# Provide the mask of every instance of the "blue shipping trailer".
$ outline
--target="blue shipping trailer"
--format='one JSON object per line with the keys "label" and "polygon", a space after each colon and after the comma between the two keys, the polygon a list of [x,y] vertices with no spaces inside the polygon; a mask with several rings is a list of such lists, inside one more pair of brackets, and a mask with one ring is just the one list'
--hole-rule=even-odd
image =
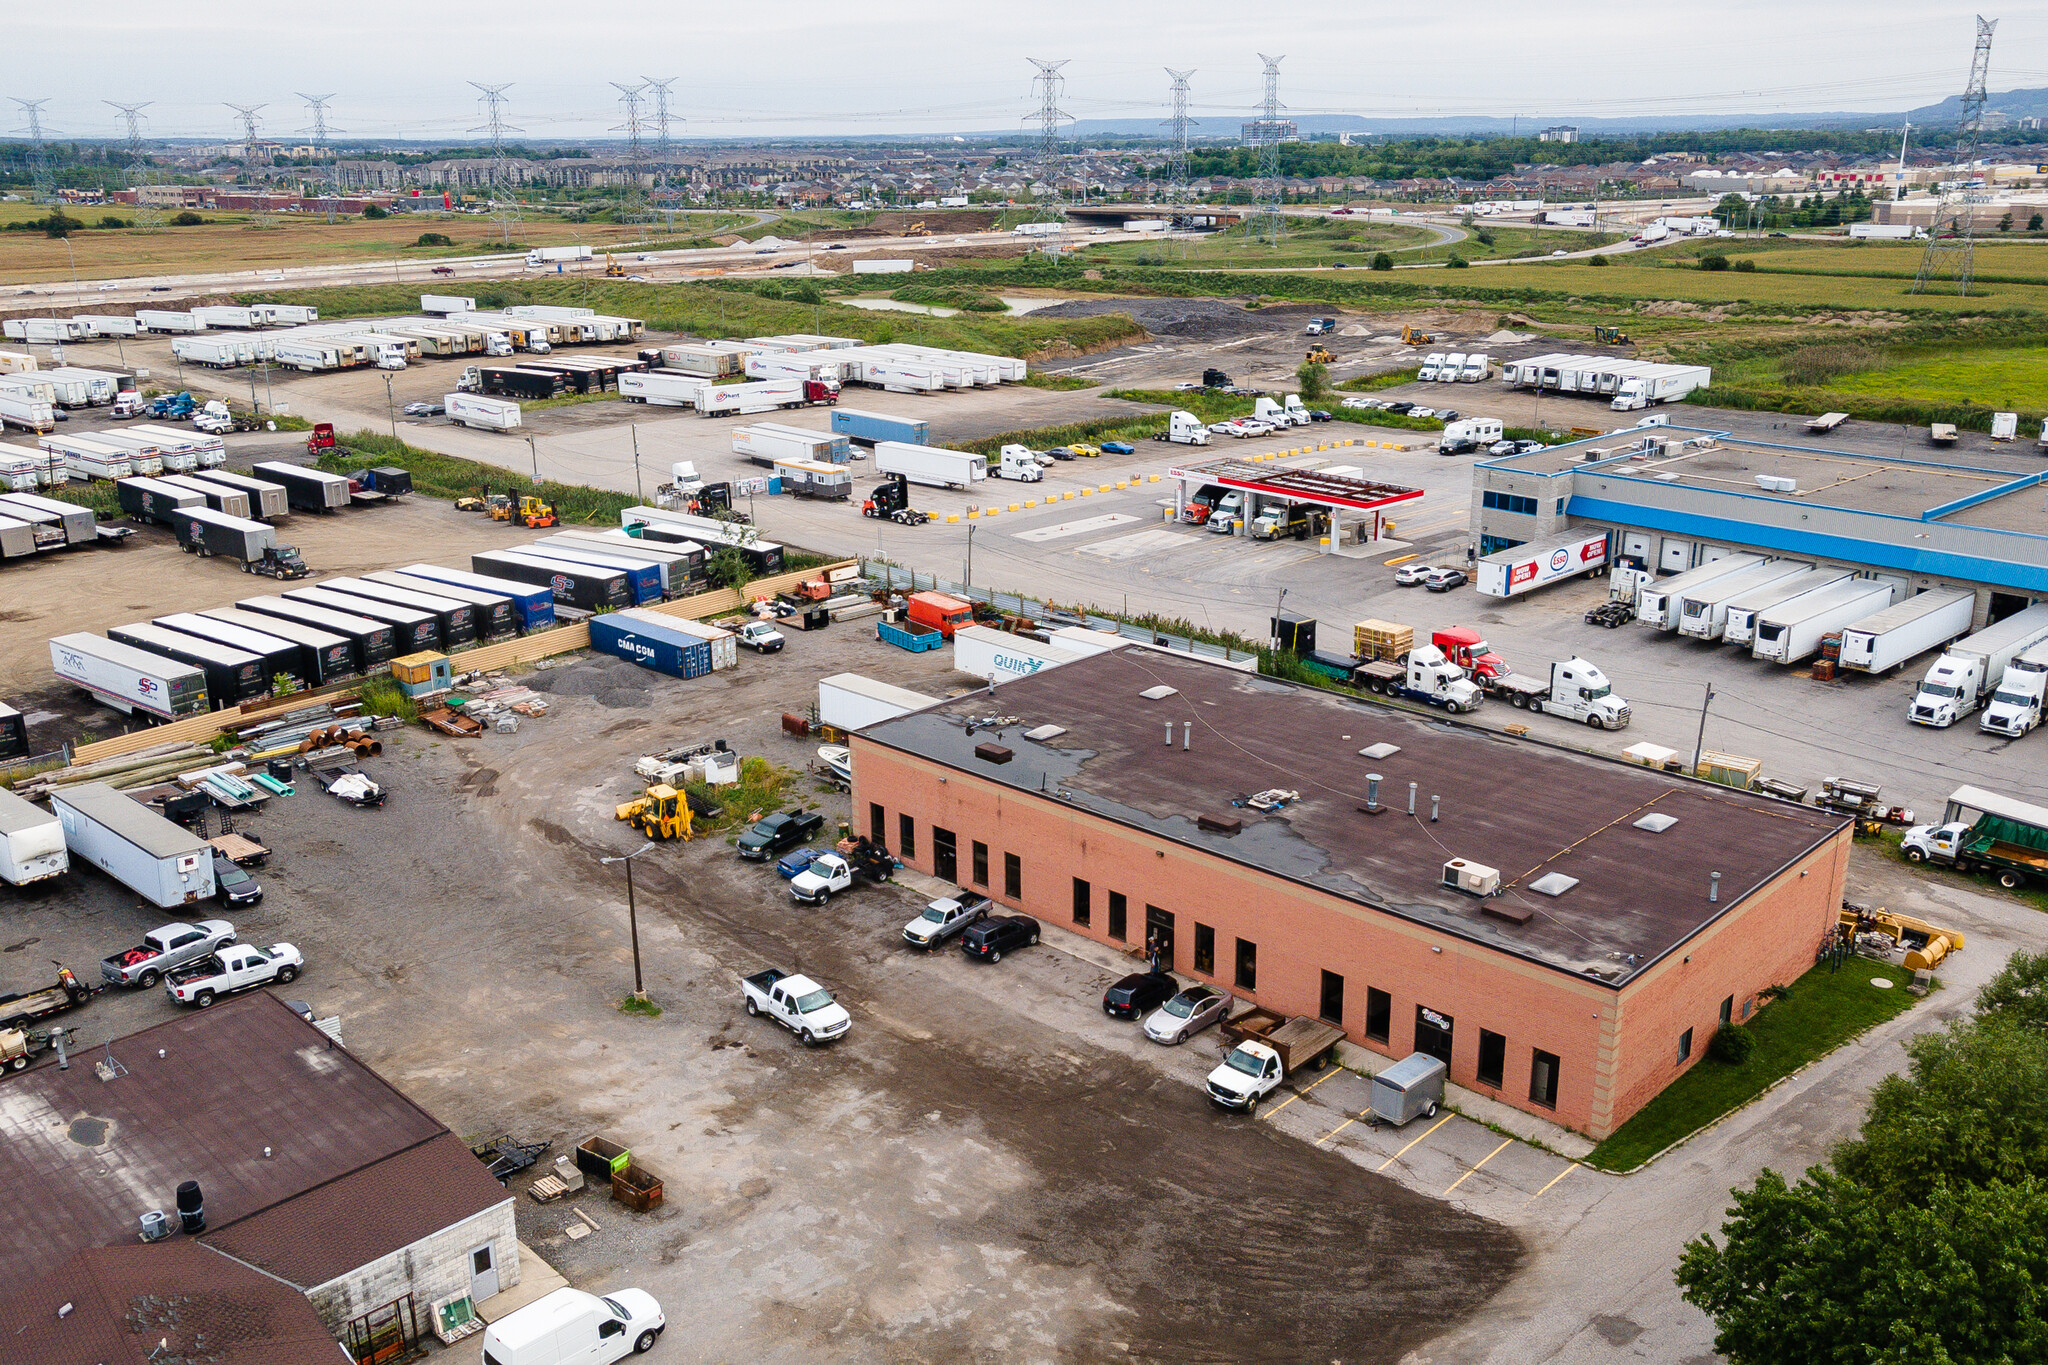
{"label": "blue shipping trailer", "polygon": [[521,555],[565,565],[573,569],[606,571],[625,575],[631,595],[630,605],[644,605],[664,601],[661,566],[651,561],[615,559],[600,552],[587,552],[549,544],[537,544],[518,548]]}
{"label": "blue shipping trailer", "polygon": [[882,441],[896,441],[922,445],[929,444],[928,423],[922,420],[835,406],[830,412],[830,431],[867,445]]}
{"label": "blue shipping trailer", "polygon": [[711,642],[658,622],[613,612],[593,617],[588,625],[592,646],[599,651],[679,678],[695,678],[712,672]]}
{"label": "blue shipping trailer", "polygon": [[552,590],[512,580],[424,564],[412,564],[395,571],[414,577],[501,595],[510,599],[514,605],[515,620],[521,630],[527,632],[550,628],[556,624]]}

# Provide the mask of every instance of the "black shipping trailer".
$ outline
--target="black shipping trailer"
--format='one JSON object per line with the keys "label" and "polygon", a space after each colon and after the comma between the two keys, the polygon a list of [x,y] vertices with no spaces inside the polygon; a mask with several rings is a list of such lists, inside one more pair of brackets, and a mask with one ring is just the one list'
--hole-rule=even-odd
{"label": "black shipping trailer", "polygon": [[0,759],[26,758],[29,754],[28,740],[25,719],[19,710],[0,702]]}
{"label": "black shipping trailer", "polygon": [[263,661],[265,679],[274,682],[278,674],[286,674],[303,687],[310,684],[301,661],[301,652],[296,644],[277,636],[224,622],[193,613],[175,613],[153,619],[151,624],[250,653]]}
{"label": "black shipping trailer", "polygon": [[545,399],[564,395],[567,391],[566,378],[558,373],[525,370],[517,366],[480,367],[480,390],[485,395],[530,399]]}
{"label": "black shipping trailer", "polygon": [[[737,533],[726,524],[708,519],[692,518],[690,522],[652,519],[634,524],[631,529],[636,538],[668,543],[695,542],[712,554],[738,538]],[[784,549],[779,543],[756,540],[738,547],[755,574],[766,575],[781,573],[784,561]]]}
{"label": "black shipping trailer", "polygon": [[355,672],[363,675],[385,671],[382,666],[398,654],[396,630],[390,623],[371,619],[343,608],[339,609],[277,596],[259,596],[237,601],[238,609],[303,624],[341,636],[351,642]]}
{"label": "black shipping trailer", "polygon": [[272,687],[259,658],[240,650],[144,622],[108,629],[107,638],[200,669],[206,677],[208,697],[214,709],[227,709],[269,695]]}
{"label": "black shipping trailer", "polygon": [[191,552],[228,557],[244,563],[261,560],[266,550],[276,546],[275,530],[266,523],[228,515],[203,507],[177,509],[167,517],[181,546]]}
{"label": "black shipping trailer", "polygon": [[473,573],[551,588],[556,603],[598,612],[633,605],[633,590],[627,574],[621,570],[607,570],[594,566],[584,569],[508,550],[473,553],[471,567]]}
{"label": "black shipping trailer", "polygon": [[130,477],[114,481],[120,507],[133,519],[171,526],[170,515],[175,510],[205,506],[205,498],[199,493],[169,485],[149,477]]}
{"label": "black shipping trailer", "polygon": [[438,596],[466,604],[473,608],[477,639],[495,639],[510,637],[518,632],[520,614],[516,603],[506,595],[423,578],[396,571],[376,571],[361,576],[367,582]]}
{"label": "black shipping trailer", "polygon": [[329,512],[349,507],[351,499],[350,483],[346,478],[318,470],[272,461],[253,464],[252,471],[255,475],[284,487],[289,505],[294,508],[316,512]]}
{"label": "black shipping trailer", "polygon": [[436,617],[443,649],[449,649],[474,643],[478,637],[479,627],[475,608],[469,603],[421,589],[410,589],[360,578],[340,577],[323,581],[321,587],[424,612]]}
{"label": "black shipping trailer", "polygon": [[439,619],[431,613],[350,593],[336,591],[324,586],[315,588],[291,589],[284,594],[288,599],[355,614],[391,625],[394,630],[397,653],[402,655],[425,651],[443,652]]}
{"label": "black shipping trailer", "polygon": [[358,675],[355,643],[344,636],[285,617],[269,616],[235,607],[202,610],[198,616],[268,634],[293,644],[299,650],[299,674],[311,686],[318,687]]}
{"label": "black shipping trailer", "polygon": [[602,390],[602,375],[588,368],[561,361],[537,360],[521,362],[517,370],[528,373],[559,376],[563,383],[565,391],[571,393],[588,393]]}

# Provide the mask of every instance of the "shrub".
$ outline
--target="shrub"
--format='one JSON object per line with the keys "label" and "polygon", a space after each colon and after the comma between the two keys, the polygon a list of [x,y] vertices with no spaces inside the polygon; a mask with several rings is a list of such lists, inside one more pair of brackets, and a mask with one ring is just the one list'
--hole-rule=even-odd
{"label": "shrub", "polygon": [[1609,257],[1604,254],[1598,254],[1588,258],[1588,264],[1593,267],[1609,267],[1611,263]]}
{"label": "shrub", "polygon": [[1754,273],[1756,269],[1756,264],[1754,260],[1749,258],[1744,258],[1733,261],[1732,267],[1736,272]]}
{"label": "shrub", "polygon": [[1461,256],[1457,255],[1451,255],[1447,261],[1447,267],[1453,269],[1469,268],[1469,262]]}
{"label": "shrub", "polygon": [[1698,265],[1699,270],[1711,272],[1725,271],[1730,268],[1729,259],[1723,255],[1712,255],[1701,258]]}
{"label": "shrub", "polygon": [[61,210],[53,209],[49,215],[38,224],[50,239],[65,239],[73,232],[85,226],[82,221],[64,214]]}
{"label": "shrub", "polygon": [[1304,402],[1314,402],[1322,399],[1329,393],[1328,366],[1324,363],[1304,361],[1297,369],[1296,374],[1299,385],[1299,392]]}
{"label": "shrub", "polygon": [[1826,344],[1802,347],[1785,358],[1783,373],[1784,382],[1794,384],[1817,385],[1837,376],[1880,368],[1888,362],[1885,354],[1857,344]]}
{"label": "shrub", "polygon": [[130,221],[122,219],[114,215],[103,215],[98,226],[105,229],[120,229],[130,227]]}
{"label": "shrub", "polygon": [[1375,271],[1391,271],[1394,267],[1394,263],[1390,255],[1385,252],[1378,252],[1372,259],[1370,268]]}
{"label": "shrub", "polygon": [[362,215],[366,220],[381,220],[390,217],[389,212],[381,207],[373,204],[366,207]]}
{"label": "shrub", "polygon": [[1712,1037],[1709,1046],[1709,1055],[1713,1060],[1736,1066],[1744,1065],[1755,1051],[1756,1037],[1740,1026],[1731,1023],[1721,1025]]}
{"label": "shrub", "polygon": [[203,225],[208,221],[196,213],[188,210],[179,213],[169,220],[171,226],[177,227]]}
{"label": "shrub", "polygon": [[414,245],[418,247],[442,247],[454,245],[452,238],[445,234],[436,232],[426,232],[419,235]]}

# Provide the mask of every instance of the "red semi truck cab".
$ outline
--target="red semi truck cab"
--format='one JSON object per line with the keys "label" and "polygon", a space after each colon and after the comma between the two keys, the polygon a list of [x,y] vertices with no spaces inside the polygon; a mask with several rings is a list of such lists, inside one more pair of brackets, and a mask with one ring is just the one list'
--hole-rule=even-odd
{"label": "red semi truck cab", "polygon": [[906,613],[910,621],[936,628],[945,637],[950,639],[956,630],[973,625],[972,604],[935,592],[920,592],[909,596]]}
{"label": "red semi truck cab", "polygon": [[1494,679],[1509,676],[1513,670],[1503,658],[1492,651],[1481,633],[1470,627],[1454,627],[1434,632],[1431,641],[1449,660],[1464,669],[1474,678]]}

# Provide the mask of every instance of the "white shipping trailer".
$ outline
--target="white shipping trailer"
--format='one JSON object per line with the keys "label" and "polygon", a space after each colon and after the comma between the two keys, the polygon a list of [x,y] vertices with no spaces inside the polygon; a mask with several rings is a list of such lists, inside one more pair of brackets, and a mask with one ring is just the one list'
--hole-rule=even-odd
{"label": "white shipping trailer", "polygon": [[743,371],[750,379],[801,379],[835,381],[841,380],[842,366],[836,358],[822,358],[803,352],[777,354],[757,354],[747,357]]}
{"label": "white shipping trailer", "polygon": [[883,441],[874,446],[874,468],[878,474],[901,474],[910,482],[928,486],[965,489],[987,478],[987,460],[978,454],[931,446],[889,441]]}
{"label": "white shipping trailer", "polygon": [[838,730],[850,732],[938,704],[939,699],[848,672],[823,678],[818,685],[818,709],[821,723]]}
{"label": "white shipping trailer", "polygon": [[1538,546],[1524,545],[1507,548],[1478,559],[1476,587],[1480,596],[1513,597],[1581,573],[1592,573],[1607,565],[1609,554],[1609,535],[1604,532],[1585,533],[1556,542]]}
{"label": "white shipping trailer", "polygon": [[0,333],[11,339],[43,344],[59,344],[84,337],[84,330],[73,319],[36,318],[32,319],[10,319],[0,324]]}
{"label": "white shipping trailer", "polygon": [[979,626],[956,628],[953,639],[955,669],[994,683],[1003,683],[1086,657],[1084,651],[1039,643],[1013,633]]}
{"label": "white shipping trailer", "polygon": [[136,423],[124,428],[124,435],[153,441],[167,458],[173,455],[189,453],[197,456],[197,466],[202,469],[215,469],[225,463],[224,439],[219,435],[154,423]]}
{"label": "white shipping trailer", "polygon": [[1975,593],[1967,591],[1926,591],[1844,628],[1839,662],[1841,668],[1875,674],[1888,671],[1926,651],[1940,647],[1967,634],[1975,609]]}
{"label": "white shipping trailer", "polygon": [[53,404],[16,393],[0,391],[0,425],[13,426],[40,433],[52,431],[56,424]]}
{"label": "white shipping trailer", "polygon": [[1795,664],[1819,651],[1823,637],[1891,606],[1898,590],[1892,583],[1857,577],[1820,592],[1809,594],[1759,616],[1752,652],[1757,659],[1784,664]]}
{"label": "white shipping trailer", "polygon": [[514,401],[463,393],[451,393],[444,396],[445,414],[457,425],[504,432],[518,429],[521,424],[521,407]]}
{"label": "white shipping trailer", "polygon": [[55,405],[57,401],[57,387],[45,379],[42,372],[17,374],[0,374],[0,392],[48,405]]}
{"label": "white shipping trailer", "polygon": [[138,335],[141,329],[134,316],[110,315],[76,315],[72,320],[82,328],[86,336],[95,338],[130,337]]}
{"label": "white shipping trailer", "polygon": [[272,359],[275,363],[304,371],[315,372],[342,368],[346,363],[341,349],[336,344],[315,339],[279,340],[272,342]]}
{"label": "white shipping trailer", "polygon": [[33,556],[38,550],[35,527],[30,521],[17,519],[0,511],[0,560]]}
{"label": "white shipping trailer", "polygon": [[68,855],[61,821],[55,813],[46,812],[9,790],[0,789],[0,880],[17,887],[59,876],[69,869]]}
{"label": "white shipping trailer", "polygon": [[156,906],[167,910],[212,899],[215,893],[211,847],[196,835],[103,782],[85,782],[62,788],[51,796],[52,806],[61,823],[68,851],[79,861],[99,868]]}
{"label": "white shipping trailer", "polygon": [[423,294],[420,298],[421,312],[442,315],[458,313],[471,313],[477,310],[476,300],[472,297],[431,294]]}
{"label": "white shipping trailer", "polygon": [[828,432],[819,432],[773,423],[758,423],[734,428],[732,434],[733,453],[748,457],[756,464],[771,466],[778,460],[807,460],[827,463],[846,464],[850,458],[850,443],[847,437]]}
{"label": "white shipping trailer", "polygon": [[208,306],[196,306],[190,310],[193,316],[210,328],[225,328],[252,329],[262,326],[263,322],[255,310],[249,307],[229,305],[212,305]]}
{"label": "white shipping trailer", "polygon": [[32,353],[0,350],[0,373],[6,374],[32,372],[38,368],[38,362]]}
{"label": "white shipping trailer", "polygon": [[32,493],[42,485],[42,476],[46,461],[42,452],[30,452],[9,446],[0,446],[0,491],[9,492]]}
{"label": "white shipping trailer", "polygon": [[1694,638],[1711,641],[1719,640],[1726,626],[1728,605],[1741,597],[1813,569],[1813,563],[1793,560],[1769,560],[1685,593],[1679,606],[1678,633]]}
{"label": "white shipping trailer", "polygon": [[144,331],[164,333],[198,333],[206,330],[205,324],[188,311],[138,309],[135,315],[137,323]]}
{"label": "white shipping trailer", "polygon": [[53,673],[83,689],[97,699],[126,713],[141,712],[167,721],[209,710],[205,675],[200,668],[87,632],[54,637],[50,642]]}
{"label": "white shipping trailer", "polygon": [[19,515],[6,510],[11,507],[54,515],[67,544],[74,547],[96,543],[96,516],[91,510],[74,503],[39,496],[30,490],[0,494],[0,514]]}
{"label": "white shipping trailer", "polygon": [[78,481],[97,479],[119,480],[141,472],[135,468],[135,454],[130,450],[87,438],[45,436],[40,443],[44,450],[60,457],[69,478]]}
{"label": "white shipping trailer", "polygon": [[1623,378],[1609,407],[1614,411],[1634,411],[1653,405],[1675,402],[1696,390],[1709,387],[1711,383],[1711,369],[1703,366],[1658,365],[1650,367],[1651,372]]}
{"label": "white shipping trailer", "polygon": [[785,407],[800,405],[804,402],[804,380],[780,380],[708,385],[698,398],[698,409],[703,416],[740,415],[772,411]]}
{"label": "white shipping trailer", "polygon": [[1661,631],[1674,631],[1680,623],[1683,599],[1688,592],[1705,589],[1719,581],[1763,563],[1762,556],[1744,554],[1726,556],[1671,577],[1646,581],[1641,586],[1638,597],[1638,619],[1642,624]]}
{"label": "white shipping trailer", "polygon": [[1850,577],[1849,571],[1833,568],[1816,568],[1776,582],[1731,600],[1726,606],[1722,642],[1748,649],[1754,645],[1758,620],[1762,614],[1788,604],[1800,596],[1839,584]]}
{"label": "white shipping trailer", "polygon": [[231,368],[244,363],[244,343],[234,338],[226,337],[181,337],[174,338],[171,347],[173,354],[186,362],[216,368]]}
{"label": "white shipping trailer", "polygon": [[628,401],[660,406],[694,407],[705,391],[714,381],[704,377],[651,371],[647,372],[623,372],[618,377],[618,393]]}

